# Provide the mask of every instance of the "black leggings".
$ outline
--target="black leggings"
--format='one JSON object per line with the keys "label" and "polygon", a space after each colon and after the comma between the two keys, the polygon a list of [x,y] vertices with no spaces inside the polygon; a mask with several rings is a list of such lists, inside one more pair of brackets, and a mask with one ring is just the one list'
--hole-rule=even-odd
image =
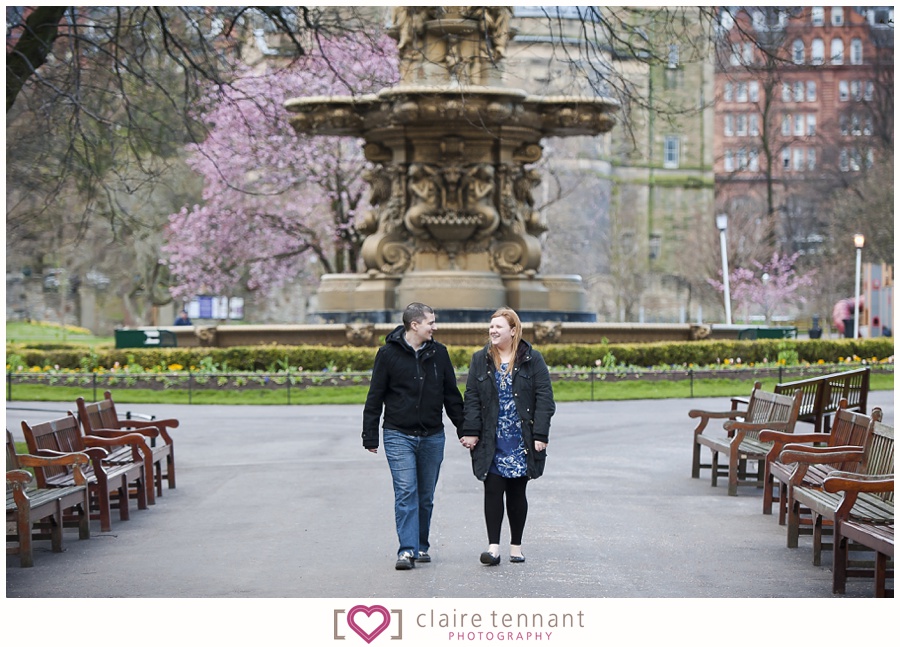
{"label": "black leggings", "polygon": [[504,515],[504,493],[506,497],[506,509],[509,519],[511,539],[510,544],[515,545],[521,545],[527,515],[528,507],[526,496],[527,477],[513,478],[506,478],[494,473],[488,473],[484,483],[485,488],[484,509],[489,544],[500,544],[501,528]]}

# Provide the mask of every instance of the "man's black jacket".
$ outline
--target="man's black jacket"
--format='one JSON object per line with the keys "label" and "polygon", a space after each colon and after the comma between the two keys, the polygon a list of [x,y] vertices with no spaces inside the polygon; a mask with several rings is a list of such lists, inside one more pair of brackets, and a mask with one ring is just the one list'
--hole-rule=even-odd
{"label": "man's black jacket", "polygon": [[408,434],[426,436],[443,432],[443,408],[456,428],[460,428],[463,421],[463,400],[456,382],[455,372],[446,347],[434,340],[427,341],[416,354],[403,337],[404,329],[402,324],[389,334],[376,356],[369,390],[363,413],[363,448],[370,449],[379,447],[379,422],[383,409],[384,415],[383,428],[397,430]]}

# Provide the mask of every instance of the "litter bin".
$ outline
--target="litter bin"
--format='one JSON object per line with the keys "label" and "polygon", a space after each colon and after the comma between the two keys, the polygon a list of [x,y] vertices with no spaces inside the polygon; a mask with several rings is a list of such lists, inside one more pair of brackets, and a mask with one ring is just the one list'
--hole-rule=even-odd
{"label": "litter bin", "polygon": [[847,319],[843,319],[844,329],[844,338],[854,338],[854,318],[849,318]]}
{"label": "litter bin", "polygon": [[166,330],[142,329],[136,330],[117,330],[114,332],[115,340],[116,349],[127,348],[177,347],[177,338],[173,332]]}

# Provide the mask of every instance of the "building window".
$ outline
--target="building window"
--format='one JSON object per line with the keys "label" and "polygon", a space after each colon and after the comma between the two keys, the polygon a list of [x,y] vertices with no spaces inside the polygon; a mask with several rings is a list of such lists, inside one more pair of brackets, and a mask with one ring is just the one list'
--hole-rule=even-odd
{"label": "building window", "polygon": [[872,148],[868,148],[866,152],[866,168],[871,168],[874,163],[874,151]]}
{"label": "building window", "polygon": [[736,102],[747,102],[748,98],[748,88],[746,82],[741,82],[737,84]]}
{"label": "building window", "polygon": [[759,132],[758,115],[756,114],[749,114],[749,135],[754,136],[758,136]]}
{"label": "building window", "polygon": [[749,81],[748,87],[749,101],[755,103],[759,101],[759,81]]}
{"label": "building window", "polygon": [[816,81],[807,81],[806,88],[806,95],[807,101],[812,102],[816,101]]}
{"label": "building window", "polygon": [[733,86],[731,82],[727,82],[724,86],[723,100],[726,102],[733,102]]}
{"label": "building window", "polygon": [[853,136],[857,136],[861,135],[860,119],[858,114],[852,114],[851,117],[851,122],[850,131]]}
{"label": "building window", "polygon": [[849,100],[849,83],[845,80],[840,80],[839,83],[839,99],[841,102],[845,102]]}
{"label": "building window", "polygon": [[765,31],[767,26],[766,23],[765,16],[762,11],[758,10],[752,10],[752,22],[754,30],[758,32]]}
{"label": "building window", "polygon": [[803,41],[801,39],[797,39],[793,42],[792,51],[792,60],[794,64],[802,65],[805,61],[805,50]]}
{"label": "building window", "polygon": [[824,26],[824,6],[813,6],[811,9],[812,24],[815,26]]}
{"label": "building window", "polygon": [[733,153],[731,149],[726,149],[724,155],[724,168],[726,172],[734,172],[734,164]]}
{"label": "building window", "polygon": [[736,117],[736,132],[738,136],[747,136],[747,115],[744,113],[739,113]]}
{"label": "building window", "polygon": [[679,166],[680,156],[680,142],[678,136],[666,136],[664,146],[664,168],[676,168]]}
{"label": "building window", "polygon": [[842,65],[844,61],[844,47],[843,40],[839,38],[834,38],[831,42],[831,64],[836,65]]}
{"label": "building window", "polygon": [[862,101],[862,82],[858,80],[852,80],[850,83],[850,91],[855,101]]}
{"label": "building window", "polygon": [[853,65],[859,65],[863,64],[863,51],[862,40],[859,38],[853,38],[851,41],[850,64]]}
{"label": "building window", "polygon": [[811,137],[816,135],[816,114],[806,114],[806,134]]}
{"label": "building window", "polygon": [[784,82],[782,84],[782,103],[789,103],[791,100],[791,87],[790,83]]}
{"label": "building window", "polygon": [[744,65],[749,66],[753,64],[755,60],[754,52],[753,43],[749,42],[745,42],[743,45],[743,54],[742,59]]}
{"label": "building window", "polygon": [[841,135],[846,136],[849,134],[849,130],[848,121],[849,121],[846,114],[842,114],[839,119]]}
{"label": "building window", "polygon": [[782,149],[782,168],[786,171],[790,170],[790,158],[791,160],[790,152],[790,148],[786,147]]}
{"label": "building window", "polygon": [[723,131],[725,136],[733,136],[734,132],[733,125],[733,115],[729,114],[724,114],[724,124]]}
{"label": "building window", "polygon": [[854,148],[851,152],[850,157],[850,171],[859,171],[861,168],[861,156],[859,150]]}
{"label": "building window", "polygon": [[749,155],[749,171],[759,171],[759,155],[757,149],[751,149]]}
{"label": "building window", "polygon": [[874,83],[871,81],[867,81],[865,85],[865,90],[864,99],[868,102],[872,101],[874,93]]}
{"label": "building window", "polygon": [[737,155],[737,166],[738,170],[743,171],[747,170],[747,152],[745,148],[739,148]]}
{"label": "building window", "polygon": [[668,47],[668,66],[670,69],[674,69],[678,67],[680,61],[679,56],[679,49],[677,44],[670,44]]}
{"label": "building window", "polygon": [[793,122],[794,127],[793,132],[794,136],[798,137],[803,136],[804,132],[804,128],[805,122],[803,114],[794,115]]}
{"label": "building window", "polygon": [[730,60],[730,64],[732,67],[736,67],[740,65],[740,53],[741,55],[740,46],[738,43],[732,43],[731,47]]}
{"label": "building window", "polygon": [[813,65],[822,65],[824,62],[824,41],[820,38],[814,38],[811,44],[811,61]]}
{"label": "building window", "polygon": [[831,19],[832,25],[837,26],[843,25],[843,7],[831,7]]}
{"label": "building window", "polygon": [[863,127],[863,134],[867,136],[872,135],[873,131],[873,120],[871,116],[866,116]]}
{"label": "building window", "polygon": [[781,133],[784,136],[790,136],[791,130],[791,116],[788,114],[784,114],[782,118]]}
{"label": "building window", "polygon": [[842,148],[840,152],[839,161],[839,167],[841,171],[845,172],[849,171],[850,167],[849,160],[849,154],[847,148]]}
{"label": "building window", "polygon": [[798,81],[793,84],[793,100],[796,102],[803,102],[804,98],[805,83],[802,81]]}
{"label": "building window", "polygon": [[804,149],[800,147],[795,147],[793,150],[793,170],[798,171],[802,171],[804,168]]}
{"label": "building window", "polygon": [[816,164],[816,150],[813,148],[807,148],[807,170],[815,170]]}

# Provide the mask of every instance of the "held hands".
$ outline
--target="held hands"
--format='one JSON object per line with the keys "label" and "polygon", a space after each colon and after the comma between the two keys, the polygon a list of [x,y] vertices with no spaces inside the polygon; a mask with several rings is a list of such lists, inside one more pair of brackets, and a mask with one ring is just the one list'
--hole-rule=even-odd
{"label": "held hands", "polygon": [[[476,436],[463,436],[460,440],[462,446],[468,449],[473,449],[480,439]],[[547,446],[547,442],[535,441],[534,444],[535,450],[540,452],[545,450]]]}

